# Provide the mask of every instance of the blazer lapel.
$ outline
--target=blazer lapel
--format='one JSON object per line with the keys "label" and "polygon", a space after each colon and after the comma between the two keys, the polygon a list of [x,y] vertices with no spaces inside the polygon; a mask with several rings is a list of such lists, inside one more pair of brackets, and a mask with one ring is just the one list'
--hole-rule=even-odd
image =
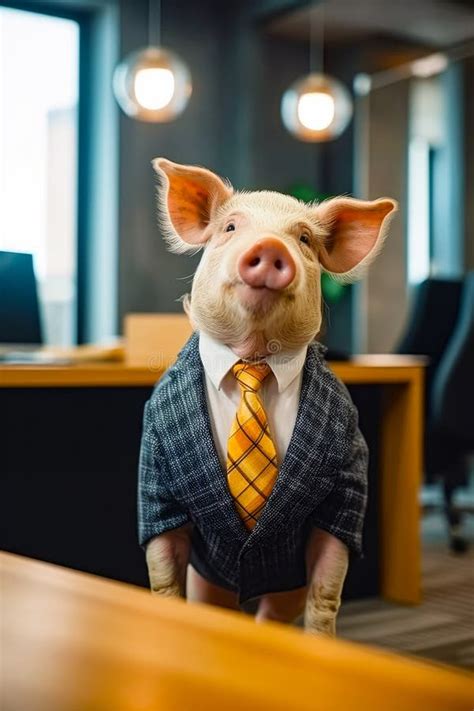
{"label": "blazer lapel", "polygon": [[195,468],[190,474],[193,480],[193,485],[207,492],[209,499],[207,508],[212,513],[212,529],[217,533],[221,533],[223,537],[231,537],[243,542],[248,538],[249,534],[237,512],[228,487],[225,473],[222,469],[214,441],[205,392],[204,377],[204,372],[199,353],[198,342],[198,335],[194,334],[188,344],[187,351],[183,359],[178,378],[176,397],[181,397],[186,403],[187,408],[191,405],[188,421],[192,423],[192,430],[181,432],[184,441],[188,437],[195,438],[199,432],[200,444],[200,456]]}
{"label": "blazer lapel", "polygon": [[333,488],[335,481],[334,474],[325,467],[328,452],[335,437],[334,429],[331,425],[328,408],[318,405],[332,395],[323,381],[320,364],[319,344],[315,343],[310,346],[304,368],[299,406],[294,429],[286,454],[281,465],[277,480],[267,503],[249,538],[249,546],[255,537],[262,538],[283,527],[293,529],[298,528],[317,505],[323,501]]}

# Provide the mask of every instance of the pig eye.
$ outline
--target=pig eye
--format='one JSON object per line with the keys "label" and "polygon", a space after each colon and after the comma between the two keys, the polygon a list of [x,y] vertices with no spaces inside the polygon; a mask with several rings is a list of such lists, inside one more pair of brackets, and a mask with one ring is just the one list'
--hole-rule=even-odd
{"label": "pig eye", "polygon": [[235,231],[235,223],[232,222],[228,224],[225,229],[225,232],[230,232]]}
{"label": "pig eye", "polygon": [[304,244],[309,245],[310,243],[310,238],[308,234],[306,233],[302,233],[300,236],[300,242]]}

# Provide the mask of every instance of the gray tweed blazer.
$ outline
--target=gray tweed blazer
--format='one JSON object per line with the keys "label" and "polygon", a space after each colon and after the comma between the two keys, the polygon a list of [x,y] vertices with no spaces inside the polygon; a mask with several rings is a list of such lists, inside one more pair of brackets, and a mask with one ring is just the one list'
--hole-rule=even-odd
{"label": "gray tweed blazer", "polygon": [[258,522],[251,532],[246,529],[236,511],[214,443],[206,401],[203,366],[200,359],[198,334],[194,334],[179,354],[177,360],[158,383],[145,407],[139,470],[138,499],[139,543],[143,546],[154,536],[188,523],[193,522],[191,563],[209,579],[239,593],[241,603],[268,592],[290,590],[306,584],[305,547],[311,528],[315,526],[330,532],[357,554],[361,553],[363,521],[366,507],[368,449],[359,429],[357,412],[344,385],[335,377],[324,361],[325,348],[316,342],[310,344],[304,368],[299,407],[293,434],[275,486]]}

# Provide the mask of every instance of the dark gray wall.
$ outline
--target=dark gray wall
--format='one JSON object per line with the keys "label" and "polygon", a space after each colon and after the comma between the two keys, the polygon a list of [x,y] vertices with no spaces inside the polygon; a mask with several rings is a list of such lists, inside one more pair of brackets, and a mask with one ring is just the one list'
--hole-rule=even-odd
{"label": "dark gray wall", "polygon": [[247,66],[247,75],[254,73],[252,111],[252,129],[247,154],[249,170],[247,183],[249,187],[264,188],[285,191],[294,183],[308,183],[318,190],[322,147],[317,144],[304,143],[294,138],[284,127],[281,120],[280,109],[282,95],[294,81],[308,72],[308,51],[305,45],[287,41],[273,37],[267,37],[261,33],[255,39],[258,51],[256,67]]}
{"label": "dark gray wall", "polygon": [[407,314],[406,255],[405,239],[407,198],[406,191],[409,100],[409,81],[401,81],[395,84],[374,90],[367,99],[369,106],[369,124],[368,149],[365,158],[368,162],[367,171],[367,199],[375,199],[384,195],[398,200],[399,210],[390,227],[390,233],[381,252],[370,269],[362,287],[365,292],[365,300],[361,300],[362,317],[366,318],[366,347],[368,353],[379,353],[392,352],[398,341],[403,330]]}
{"label": "dark gray wall", "polygon": [[[162,19],[163,44],[175,50],[189,65],[193,78],[193,94],[187,109],[176,121],[168,124],[149,124],[130,119],[121,112],[120,119],[119,310],[120,319],[129,311],[174,311],[182,308],[176,299],[187,290],[183,278],[192,272],[197,260],[169,254],[165,249],[156,224],[155,180],[150,161],[159,154],[178,162],[202,164],[220,172],[218,132],[218,91],[219,55],[214,13],[211,6],[206,2],[192,3],[179,1],[163,2]],[[148,4],[146,0],[126,1],[120,2],[121,14],[121,55],[125,56],[132,51],[147,44]]]}
{"label": "dark gray wall", "polygon": [[[293,80],[307,71],[307,55],[304,47],[277,39],[264,38],[261,29],[242,9],[241,4],[164,0],[162,25],[163,43],[178,52],[190,67],[193,79],[193,95],[185,112],[171,124],[145,124],[120,115],[119,255],[119,318],[131,311],[180,311],[179,297],[189,289],[190,277],[199,259],[169,254],[164,247],[155,219],[155,182],[150,162],[154,156],[163,155],[177,162],[202,164],[229,178],[236,187],[265,187],[284,190],[296,181],[316,184],[318,147],[300,143],[287,134],[280,123],[279,104],[282,92]],[[147,1],[121,1],[121,56],[147,43]]]}
{"label": "dark gray wall", "polygon": [[[321,183],[321,191],[331,195],[354,194],[354,120],[349,125],[342,135],[322,146]],[[357,350],[357,340],[358,334],[353,331],[357,326],[357,320],[353,318],[354,306],[354,286],[348,286],[342,299],[334,304],[328,303],[326,307],[326,324],[327,332],[325,338],[326,343],[333,351],[350,352]],[[325,63],[326,71],[345,84],[351,93],[354,75],[359,71],[361,60],[361,54],[359,46],[347,46],[349,47],[328,48],[325,54]]]}

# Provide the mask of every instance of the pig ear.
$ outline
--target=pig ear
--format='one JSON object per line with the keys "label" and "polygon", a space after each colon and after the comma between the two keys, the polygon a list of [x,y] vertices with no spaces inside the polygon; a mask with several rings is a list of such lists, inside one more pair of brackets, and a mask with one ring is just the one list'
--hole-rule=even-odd
{"label": "pig ear", "polygon": [[156,158],[153,162],[153,166],[160,180],[158,205],[161,225],[163,229],[165,238],[171,250],[179,253],[196,251],[206,243],[210,236],[208,225],[214,213],[233,193],[231,186],[209,170],[193,166],[179,165],[163,158]]}
{"label": "pig ear", "polygon": [[346,197],[331,199],[319,205],[316,209],[318,219],[326,231],[326,238],[319,256],[321,266],[336,279],[347,282],[360,278],[381,249],[388,232],[389,223],[397,208],[397,202],[388,198],[383,198],[373,201],[363,201]]}

